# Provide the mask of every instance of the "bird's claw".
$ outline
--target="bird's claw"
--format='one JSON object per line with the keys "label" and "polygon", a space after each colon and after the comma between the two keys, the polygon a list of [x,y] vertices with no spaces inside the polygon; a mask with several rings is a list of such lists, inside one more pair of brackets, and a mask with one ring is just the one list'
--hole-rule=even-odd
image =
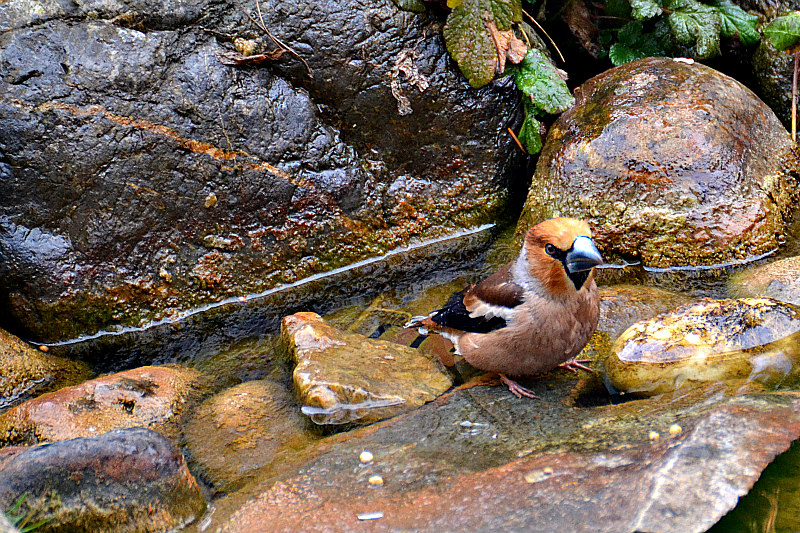
{"label": "bird's claw", "polygon": [[520,385],[520,384],[504,375],[505,374],[499,374],[500,381],[509,387],[510,392],[519,398],[525,397],[533,399],[540,399],[532,391]]}
{"label": "bird's claw", "polygon": [[595,373],[594,369],[587,366],[583,363],[588,363],[592,360],[586,359],[579,360],[574,358],[559,365],[558,364],[558,368],[561,368],[577,374],[578,369],[587,371],[591,373]]}

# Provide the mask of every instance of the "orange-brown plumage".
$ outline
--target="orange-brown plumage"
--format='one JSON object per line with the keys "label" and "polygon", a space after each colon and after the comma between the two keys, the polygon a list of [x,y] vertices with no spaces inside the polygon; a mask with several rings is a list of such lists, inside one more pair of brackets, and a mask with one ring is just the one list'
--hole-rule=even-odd
{"label": "orange-brown plumage", "polygon": [[517,258],[481,282],[454,296],[443,309],[411,322],[408,326],[422,326],[446,336],[452,340],[456,348],[472,366],[484,370],[499,373],[516,395],[531,393],[506,377],[519,378],[547,372],[576,356],[585,346],[595,329],[599,318],[599,297],[594,278],[594,267],[603,261],[592,241],[590,229],[585,222],[566,217],[543,221],[526,232],[522,249]]}

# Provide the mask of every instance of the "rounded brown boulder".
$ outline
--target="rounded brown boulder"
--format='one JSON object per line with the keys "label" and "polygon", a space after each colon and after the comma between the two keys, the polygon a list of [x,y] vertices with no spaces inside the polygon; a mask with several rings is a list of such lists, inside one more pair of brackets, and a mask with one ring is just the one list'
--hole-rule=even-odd
{"label": "rounded brown boulder", "polygon": [[609,70],[576,89],[577,105],[562,115],[550,131],[534,175],[519,229],[523,230],[539,220],[560,215],[586,219],[593,228],[595,239],[607,258],[637,259],[652,267],[709,265],[749,259],[774,250],[781,242],[787,218],[797,198],[797,151],[777,117],[755,94],[736,81],[704,65],[663,58],[649,58]]}

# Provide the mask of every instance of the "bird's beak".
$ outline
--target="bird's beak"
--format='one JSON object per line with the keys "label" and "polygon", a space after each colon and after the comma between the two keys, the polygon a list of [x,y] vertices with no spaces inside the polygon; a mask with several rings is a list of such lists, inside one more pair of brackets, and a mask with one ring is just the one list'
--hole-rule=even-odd
{"label": "bird's beak", "polygon": [[580,236],[575,239],[571,248],[566,255],[565,262],[568,272],[577,272],[589,270],[596,266],[604,263],[604,260],[591,239],[585,236]]}

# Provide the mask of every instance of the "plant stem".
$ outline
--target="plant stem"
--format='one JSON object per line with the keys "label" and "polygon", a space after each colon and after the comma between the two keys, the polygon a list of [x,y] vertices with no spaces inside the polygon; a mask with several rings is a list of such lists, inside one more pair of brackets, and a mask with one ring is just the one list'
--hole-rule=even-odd
{"label": "plant stem", "polygon": [[792,138],[793,142],[796,142],[797,101],[798,69],[800,60],[800,48],[794,52],[793,80],[792,85]]}

